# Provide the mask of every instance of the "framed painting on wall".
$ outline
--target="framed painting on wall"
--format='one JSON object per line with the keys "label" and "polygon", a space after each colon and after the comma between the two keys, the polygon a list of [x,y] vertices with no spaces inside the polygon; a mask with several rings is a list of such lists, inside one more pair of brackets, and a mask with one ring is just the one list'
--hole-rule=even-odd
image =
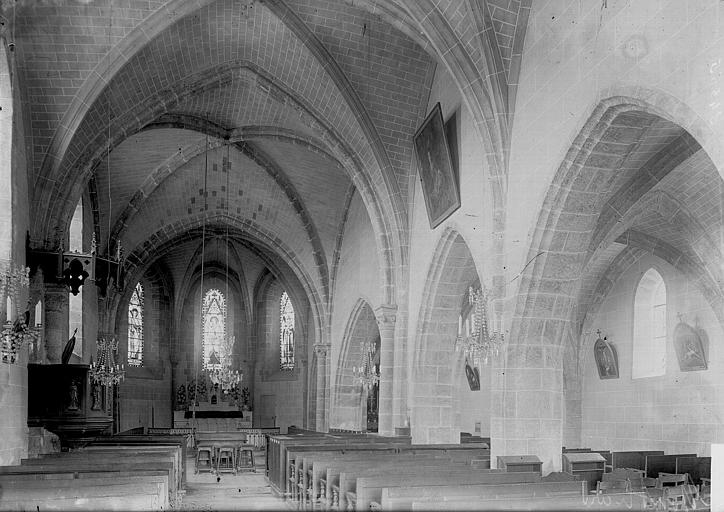
{"label": "framed painting on wall", "polygon": [[600,380],[601,379],[614,379],[619,378],[619,373],[617,353],[614,345],[608,341],[606,337],[601,338],[600,335],[594,344],[594,354]]}
{"label": "framed painting on wall", "polygon": [[674,333],[674,343],[681,372],[682,371],[689,371],[706,370],[708,367],[706,354],[704,345],[700,336],[696,329],[684,322],[679,322],[675,328]]}
{"label": "framed painting on wall", "polygon": [[437,103],[414,136],[414,143],[425,203],[431,228],[433,229],[460,207],[460,198],[458,182],[453,167],[450,152],[446,138],[440,104]]}

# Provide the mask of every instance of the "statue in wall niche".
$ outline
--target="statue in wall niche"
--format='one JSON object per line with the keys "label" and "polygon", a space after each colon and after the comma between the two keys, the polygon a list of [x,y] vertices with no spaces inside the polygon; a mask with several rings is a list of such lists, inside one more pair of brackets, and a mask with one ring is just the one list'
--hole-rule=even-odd
{"label": "statue in wall niche", "polygon": [[91,410],[101,410],[101,390],[98,384],[94,382],[92,385],[92,401]]}
{"label": "statue in wall niche", "polygon": [[79,388],[79,384],[76,379],[72,379],[70,383],[69,392],[69,403],[68,410],[78,410],[80,405]]}

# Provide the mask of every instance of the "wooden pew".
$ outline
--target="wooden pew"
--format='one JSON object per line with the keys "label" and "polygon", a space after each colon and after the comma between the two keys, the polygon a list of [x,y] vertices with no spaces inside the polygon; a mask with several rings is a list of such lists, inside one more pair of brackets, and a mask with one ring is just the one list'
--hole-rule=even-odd
{"label": "wooden pew", "polygon": [[660,450],[652,450],[650,451],[629,451],[611,452],[611,463],[612,469],[622,468],[627,469],[637,469],[646,471],[646,455],[662,455],[665,453]]}
{"label": "wooden pew", "polygon": [[393,455],[398,452],[395,445],[390,446],[382,444],[376,445],[324,445],[302,446],[291,448],[287,451],[288,480],[287,495],[294,495],[297,491],[300,480],[300,476],[304,479],[304,473],[303,460],[305,456],[320,455],[325,453],[341,455],[348,454],[357,454],[361,458],[369,458],[379,454],[386,454]]}
{"label": "wooden pew", "polygon": [[445,456],[431,455],[418,456],[384,451],[380,452],[376,451],[372,452],[364,450],[350,452],[338,451],[313,452],[304,454],[301,464],[297,465],[297,476],[294,482],[302,492],[302,503],[307,504],[311,498],[312,508],[316,508],[316,499],[325,499],[329,495],[327,491],[327,475],[329,467],[344,469],[352,466],[357,467],[377,467],[381,464],[390,463],[404,464],[409,461],[421,462],[431,460],[448,460]]}
{"label": "wooden pew", "polygon": [[676,473],[676,459],[679,457],[695,457],[698,455],[694,453],[695,454],[672,454],[668,455],[658,454],[650,454],[645,456],[645,466],[646,476],[650,478],[657,478],[660,473]]}
{"label": "wooden pew", "polygon": [[180,465],[180,482],[179,489],[184,489],[187,479],[185,462],[188,450],[188,435],[134,435],[126,436],[118,435],[98,437],[86,447],[93,446],[110,446],[117,447],[121,446],[152,445],[169,445],[178,446],[181,450],[179,455]]}
{"label": "wooden pew", "polygon": [[47,473],[39,474],[17,473],[6,473],[0,476],[0,509],[7,510],[68,510],[104,510],[108,509],[129,510],[168,510],[170,506],[169,499],[169,481],[168,474],[164,472],[124,472],[111,471],[103,472],[84,473],[79,478],[77,473]]}
{"label": "wooden pew", "polygon": [[[169,480],[169,488],[168,493],[171,503],[176,503],[180,487],[180,471],[178,465],[178,456],[172,451],[151,453],[135,452],[121,452],[87,451],[81,452],[77,451],[59,454],[52,454],[48,456],[36,459],[28,459],[21,461],[21,468],[28,468],[29,472],[35,471],[45,473],[63,470],[84,471],[89,472],[93,471],[102,472],[112,470],[124,470],[129,471],[146,469],[167,471]],[[0,474],[11,471],[0,467]]]}
{"label": "wooden pew", "polygon": [[436,500],[416,501],[412,503],[412,511],[480,511],[519,510],[572,511],[591,510],[598,511],[647,510],[647,500],[644,494],[638,493],[616,493],[603,496],[583,496],[521,497],[498,499],[470,499],[466,497],[453,497]]}
{"label": "wooden pew", "polygon": [[86,462],[90,463],[111,464],[119,462],[171,462],[173,466],[173,475],[176,488],[182,488],[181,477],[182,466],[177,447],[157,447],[149,448],[142,446],[129,446],[109,449],[91,448],[68,452],[49,454],[33,459],[25,459],[21,461],[21,465],[47,465],[55,461],[60,465],[72,462]]}
{"label": "wooden pew", "polygon": [[432,486],[443,484],[468,485],[489,485],[493,486],[510,483],[540,483],[540,475],[536,473],[522,473],[508,474],[496,469],[477,469],[469,467],[454,466],[437,464],[437,465],[411,467],[398,469],[391,467],[381,472],[375,471],[364,472],[352,480],[349,474],[344,474],[341,485],[347,487],[342,504],[354,510],[369,510],[372,504],[381,504],[383,489],[393,487],[400,487],[409,485]]}
{"label": "wooden pew", "polygon": [[395,453],[404,444],[390,443],[371,443],[367,442],[357,443],[344,442],[340,443],[332,443],[305,445],[296,445],[288,447],[285,451],[284,468],[285,485],[283,488],[286,494],[290,493],[289,485],[290,479],[298,470],[297,459],[301,462],[301,458],[305,453],[309,453],[329,451],[337,451],[341,450],[345,453],[359,451],[363,451],[372,453],[379,452]]}
{"label": "wooden pew", "polygon": [[702,485],[702,478],[711,479],[711,457],[694,457],[678,456],[676,459],[676,473],[679,474],[688,473],[692,484]]}
{"label": "wooden pew", "polygon": [[[304,458],[304,464],[306,475],[302,488],[308,490],[308,495],[314,500],[319,496],[320,500],[324,502],[338,501],[341,491],[339,484],[339,477],[342,472],[361,474],[377,474],[386,469],[401,471],[415,469],[433,472],[438,468],[460,469],[467,472],[471,471],[471,465],[465,461],[454,461],[446,453],[425,452],[421,454],[409,453],[385,453],[373,454],[365,451],[356,453],[338,454],[323,456],[318,454]],[[312,506],[317,507],[313,501]]]}
{"label": "wooden pew", "polygon": [[288,471],[289,467],[286,452],[289,447],[294,446],[299,447],[309,445],[343,445],[347,446],[356,445],[364,446],[369,445],[392,444],[396,446],[410,444],[410,437],[385,437],[373,435],[347,434],[332,435],[306,431],[302,433],[279,436],[269,436],[266,457],[266,472],[273,490],[281,495],[287,493]]}
{"label": "wooden pew", "polygon": [[[322,472],[312,473],[311,478],[305,465],[304,460],[312,461],[316,457],[339,459],[346,456],[363,463],[369,460],[377,460],[388,459],[400,463],[407,458],[416,458],[420,461],[438,459],[440,463],[455,463],[471,465],[472,461],[477,461],[484,467],[489,468],[488,450],[478,446],[444,445],[411,445],[397,448],[393,451],[389,451],[380,445],[371,449],[330,451],[323,451],[311,450],[306,452],[302,451],[302,465],[296,464],[294,469],[290,470],[290,478],[291,498],[297,501],[296,489],[301,488],[305,494],[308,489],[311,496],[315,496],[320,493],[327,497],[331,496],[336,483],[327,475],[324,493],[318,485],[322,478]],[[290,459],[300,457],[299,453],[290,448],[288,452]],[[336,489],[337,495],[344,493],[342,489]]]}
{"label": "wooden pew", "polygon": [[[358,476],[373,476],[380,475],[381,463],[377,460],[368,456],[367,459],[354,464],[344,463],[337,464],[333,463],[326,465],[326,476],[320,480],[320,493],[324,495],[330,504],[333,502],[339,503],[340,499],[340,475],[346,471],[348,475],[351,471],[357,472]],[[435,455],[436,462],[444,458],[444,455]],[[474,466],[467,466],[469,471],[471,468],[482,469]],[[432,463],[428,458],[427,465]],[[420,467],[419,460],[416,467]],[[342,502],[344,503],[344,496],[342,496]],[[487,468],[486,471],[492,471]],[[459,465],[463,463],[455,463]],[[349,476],[344,477],[349,479]]]}
{"label": "wooden pew", "polygon": [[[432,482],[426,485],[419,484],[382,488],[381,510],[412,510],[413,503],[423,503],[427,501],[440,501],[440,496],[453,497],[464,497],[471,501],[486,500],[503,500],[507,501],[522,498],[533,498],[537,499],[551,497],[571,497],[578,500],[580,505],[582,498],[587,496],[587,484],[583,481],[570,481],[572,482],[498,483],[493,484],[487,483],[464,485],[452,482],[436,484]],[[511,476],[512,472],[504,475]],[[491,474],[492,477],[500,474]]]}

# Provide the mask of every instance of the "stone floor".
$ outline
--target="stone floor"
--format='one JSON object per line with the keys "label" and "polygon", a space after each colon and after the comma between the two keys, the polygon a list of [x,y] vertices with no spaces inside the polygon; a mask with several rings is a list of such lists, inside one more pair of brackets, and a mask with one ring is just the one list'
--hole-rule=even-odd
{"label": "stone floor", "polygon": [[292,510],[291,506],[287,505],[282,499],[272,494],[269,483],[264,473],[265,455],[263,451],[256,451],[255,456],[255,472],[241,472],[236,475],[229,473],[222,473],[218,475],[209,472],[194,474],[194,458],[187,458],[187,482],[186,493],[182,500],[180,510],[187,511],[261,510],[267,511],[286,510]]}

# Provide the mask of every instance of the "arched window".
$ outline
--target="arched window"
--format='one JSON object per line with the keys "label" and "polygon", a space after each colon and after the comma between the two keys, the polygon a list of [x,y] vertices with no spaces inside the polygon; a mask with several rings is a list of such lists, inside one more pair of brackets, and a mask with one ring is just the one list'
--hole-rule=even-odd
{"label": "arched window", "polygon": [[[76,342],[74,346],[73,353],[82,358],[83,352],[83,292],[84,286],[82,286],[76,296],[69,292],[69,327],[71,335],[77,328],[76,335]],[[69,232],[69,247],[70,251],[79,252],[83,252],[83,207],[81,198],[78,203],[71,221]]]}
{"label": "arched window", "polygon": [[666,304],[667,300],[666,287],[662,276],[652,267],[642,277],[637,287],[634,302],[633,364],[632,369],[632,378],[640,378],[664,375],[666,370],[666,355],[667,319]]}
{"label": "arched window", "polygon": [[287,293],[283,291],[280,301],[280,368],[283,370],[294,370],[294,337],[295,315],[294,309]]}
{"label": "arched window", "polygon": [[128,365],[141,367],[143,364],[143,346],[144,342],[143,327],[144,303],[144,291],[140,281],[136,286],[133,292],[129,303],[128,312]]}
{"label": "arched window", "polygon": [[203,348],[203,368],[208,369],[221,368],[221,362],[227,359],[231,354],[226,339],[226,327],[227,309],[226,300],[223,294],[217,289],[209,289],[204,296],[202,316],[203,334],[202,338]]}

